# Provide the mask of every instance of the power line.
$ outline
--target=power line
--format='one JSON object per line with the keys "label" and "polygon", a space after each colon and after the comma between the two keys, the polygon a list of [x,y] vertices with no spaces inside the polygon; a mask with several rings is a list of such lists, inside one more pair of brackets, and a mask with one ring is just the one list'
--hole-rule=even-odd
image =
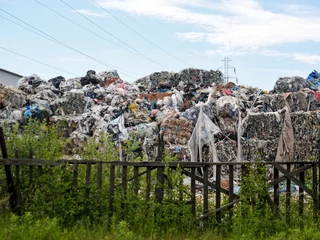
{"label": "power line", "polygon": [[[140,26],[142,28],[156,36],[161,39],[165,41],[172,46],[179,49],[183,51],[187,51],[193,55],[194,56],[198,58],[203,60],[208,61],[208,59],[199,55],[195,54],[195,53],[188,49],[185,49],[178,45],[174,44],[170,42],[166,39],[158,34],[154,31],[151,30],[140,23],[132,18],[126,15],[125,16],[126,18]],[[172,31],[171,31],[162,23],[158,20],[154,18],[153,21],[154,21],[158,24],[162,26],[164,30],[165,30],[169,33],[173,35],[175,35],[177,34]],[[193,66],[189,64],[187,64],[190,66]],[[110,13],[109,14],[112,16]]]}
{"label": "power line", "polygon": [[53,9],[41,2],[37,0],[34,0],[34,1],[51,11],[63,18],[77,26],[87,31],[104,40],[120,48],[130,52],[130,53],[137,54],[137,53],[130,50],[106,38],[83,26],[69,18],[60,13]]}
{"label": "power line", "polygon": [[140,23],[132,18],[126,15],[123,15],[131,21],[138,25],[139,26],[143,29],[151,33],[158,38],[163,40],[164,41],[165,41],[172,46],[181,50],[185,50],[183,49],[179,46],[175,44],[172,43],[160,35],[156,33],[157,32],[151,30]]}
{"label": "power line", "polygon": [[0,49],[2,49],[6,51],[14,54],[27,59],[43,65],[49,67],[53,69],[58,70],[73,76],[77,76],[77,74],[72,73],[56,67],[50,65],[34,59],[27,56],[21,54],[14,51],[1,46],[0,45]]}
{"label": "power line", "polygon": [[[24,21],[10,13],[0,8],[0,11],[4,12],[14,18],[32,28],[43,34],[43,35],[40,34],[40,36],[44,36],[42,37],[46,36],[45,38],[58,44],[62,46],[70,49],[84,56],[109,68],[116,68],[116,67],[107,63],[105,63],[99,60],[84,53],[72,47],[53,37],[39,29]],[[121,73],[131,78],[133,77],[127,74],[123,73]],[[30,31],[30,29],[26,28],[24,29],[26,29]],[[15,24],[16,24],[15,22],[11,21],[12,22]],[[17,23],[17,25],[21,27],[21,25],[18,25]],[[35,32],[33,31],[32,31],[33,33]]]}
{"label": "power line", "polygon": [[[128,44],[108,31],[104,28],[97,24],[89,18],[85,16],[85,15],[80,12],[64,1],[63,0],[59,0],[71,9],[76,12],[84,18],[100,29],[105,32],[109,35],[121,42],[123,44],[139,54],[140,54],[140,56],[153,62],[162,67],[166,69],[170,69],[159,62],[155,60],[154,60],[141,52]],[[171,69],[170,71],[172,71]]]}
{"label": "power line", "polygon": [[[47,39],[51,41],[52,41],[54,40],[50,38],[37,32],[22,25],[16,22],[12,21],[12,20],[1,15],[0,16],[0,17],[16,25],[29,31],[35,34]],[[56,43],[58,43],[57,41]]]}
{"label": "power line", "polygon": [[156,44],[148,39],[138,32],[124,22],[120,19],[114,15],[108,10],[102,6],[94,0],[90,0],[96,4],[106,12],[118,21],[123,25],[129,29],[137,35],[155,47],[159,49],[165,53],[179,61],[184,63],[190,66],[191,66],[190,64],[183,60],[175,56],[161,47]]}

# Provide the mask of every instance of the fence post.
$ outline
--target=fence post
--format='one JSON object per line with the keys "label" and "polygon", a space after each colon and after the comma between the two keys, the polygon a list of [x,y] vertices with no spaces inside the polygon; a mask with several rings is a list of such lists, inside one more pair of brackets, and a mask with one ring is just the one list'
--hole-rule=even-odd
{"label": "fence post", "polygon": [[[11,171],[11,166],[9,165],[5,165],[4,167],[6,178],[8,188],[10,207],[13,212],[14,212],[18,209],[16,209],[17,205],[17,193],[15,188]],[[7,159],[8,157],[8,156],[5,139],[4,136],[3,128],[1,126],[0,129],[0,143],[2,154],[3,159]]]}
{"label": "fence post", "polygon": [[[277,208],[279,207],[279,185],[278,183],[274,185],[274,203]],[[279,177],[279,170],[275,167],[273,167],[274,171],[274,179],[278,179]],[[273,209],[276,211],[278,211],[278,209]]]}
{"label": "fence post", "polygon": [[138,174],[139,176],[139,167],[135,166],[134,169],[134,192],[137,196],[139,189],[139,181],[138,176],[139,178]]}
{"label": "fence post", "polygon": [[208,212],[208,166],[205,166],[203,169],[203,176],[204,180],[203,185],[203,214],[209,213]]}
{"label": "fence post", "polygon": [[147,204],[150,199],[151,185],[150,187],[151,183],[151,167],[147,167],[146,180],[147,185],[146,188],[146,200]]}
{"label": "fence post", "polygon": [[[33,166],[29,166],[29,189],[31,195],[33,192]],[[33,159],[33,149],[30,149],[29,152],[29,158],[32,159]]]}
{"label": "fence post", "polygon": [[127,196],[127,166],[122,166],[122,180],[123,196],[123,200],[122,205],[124,213],[124,219],[128,211],[127,202],[126,204]]}
{"label": "fence post", "polygon": [[318,207],[319,202],[318,204],[317,193],[318,195],[317,191],[318,185],[317,187],[318,183],[317,170],[317,164],[315,163],[314,162],[312,168],[313,184],[313,188],[312,186],[314,196],[316,197],[314,198],[313,199],[313,203],[314,215],[314,219],[316,219],[318,214],[318,210],[319,206]]}
{"label": "fence post", "polygon": [[158,203],[162,203],[164,195],[164,167],[160,166],[157,169],[157,185],[155,190],[156,200]]}
{"label": "fence post", "polygon": [[[21,187],[20,170],[20,166],[18,165],[15,166],[16,183],[17,200],[16,202],[17,206],[17,212],[20,216],[21,214],[21,208],[22,200],[21,191]],[[15,158],[19,159],[19,154],[18,150],[15,150]]]}
{"label": "fence post", "polygon": [[158,152],[157,161],[162,161],[163,155],[164,143],[163,139],[163,135],[161,132],[158,136]]}
{"label": "fence post", "polygon": [[[234,170],[233,165],[229,165],[229,189],[228,187],[229,193],[229,202],[230,204],[233,200],[234,188]],[[229,209],[229,218],[231,222],[232,219],[232,206],[230,206]]]}
{"label": "fence post", "polygon": [[102,187],[102,174],[103,166],[101,161],[98,162],[97,177],[97,183],[99,194],[100,194]]}
{"label": "fence post", "polygon": [[[290,214],[291,210],[290,206],[291,196],[291,182],[290,178],[287,178],[286,185],[286,221],[289,226],[290,222]],[[289,163],[287,163],[287,171],[290,171],[291,167],[291,164]]]}
{"label": "fence post", "polygon": [[89,200],[90,188],[91,172],[91,161],[88,160],[86,167],[86,181],[85,198],[85,215],[88,216],[89,214]]}
{"label": "fence post", "polygon": [[[221,204],[221,165],[217,165],[216,168],[216,187],[217,185],[216,192],[216,209],[220,208]],[[221,221],[221,211],[220,211],[216,213],[216,219],[219,224]]]}
{"label": "fence post", "polygon": [[192,209],[192,214],[194,217],[195,219],[196,215],[196,196],[195,179],[195,170],[196,170],[193,166],[191,169],[191,195],[192,193],[191,197]]}
{"label": "fence post", "polygon": [[111,226],[111,219],[113,215],[113,207],[114,193],[114,189],[115,173],[115,164],[114,166],[111,162],[110,169],[110,188],[109,205],[109,223]]}
{"label": "fence post", "polygon": [[[304,192],[302,188],[300,186],[299,188],[299,216],[303,217],[302,216],[304,211]],[[299,176],[299,179],[302,184],[305,184],[305,176],[304,171],[302,171]],[[303,227],[303,221],[301,221],[301,227]],[[304,165],[305,164],[300,164],[300,167],[303,167]]]}

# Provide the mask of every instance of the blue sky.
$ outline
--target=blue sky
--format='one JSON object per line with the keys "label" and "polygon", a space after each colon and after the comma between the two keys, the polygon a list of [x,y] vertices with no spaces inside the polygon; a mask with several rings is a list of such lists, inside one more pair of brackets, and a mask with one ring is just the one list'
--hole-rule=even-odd
{"label": "blue sky", "polygon": [[[232,59],[231,65],[235,67],[239,84],[261,87],[261,89],[271,90],[279,77],[290,76],[307,76],[312,70],[317,69],[320,61],[320,19],[318,15],[320,7],[320,2],[315,0],[296,1],[292,0],[178,0],[62,0],[78,11],[74,11],[60,0],[0,0],[0,67],[24,75],[37,74],[45,80],[60,75],[70,78],[75,76],[84,76],[87,70],[92,69],[98,72],[116,68],[125,81],[133,81],[156,71],[178,71],[185,68],[192,67],[207,69],[217,69],[223,65],[221,60],[226,57]],[[9,13],[60,41],[60,45],[14,24],[7,19],[31,28],[8,14]],[[41,5],[37,2],[42,3],[92,32],[90,32],[72,23]],[[7,49],[62,70],[53,69],[7,51],[2,48]],[[91,22],[83,17],[79,13],[87,17]],[[64,46],[69,45],[73,50]],[[133,53],[134,49],[140,53]]]}

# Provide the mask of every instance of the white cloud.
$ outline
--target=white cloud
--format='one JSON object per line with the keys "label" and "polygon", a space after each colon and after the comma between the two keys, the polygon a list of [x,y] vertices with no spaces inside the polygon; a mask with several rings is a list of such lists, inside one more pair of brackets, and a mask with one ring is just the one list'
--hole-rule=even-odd
{"label": "white cloud", "polygon": [[311,64],[315,64],[320,61],[320,55],[312,54],[300,53],[296,53],[291,56],[296,60],[306,63]]}
{"label": "white cloud", "polygon": [[[316,17],[315,12],[319,13],[319,9],[305,5],[284,5],[280,3],[274,7],[273,11],[265,9],[260,5],[258,0],[218,0],[214,1],[210,0],[159,0],[155,1],[145,0],[98,0],[99,4],[109,9],[124,11],[132,14],[136,14],[174,22],[189,24],[200,27],[200,31],[190,32],[180,32],[176,34],[181,40],[191,42],[206,42],[214,45],[217,48],[206,52],[207,55],[222,54],[229,55],[235,55],[258,54],[270,57],[286,57],[303,62],[313,64],[320,61],[319,55],[303,53],[289,53],[285,52],[268,50],[271,47],[278,47],[282,44],[297,44],[308,41],[313,42],[320,42],[320,31],[315,30],[320,28],[320,18]],[[204,13],[196,10],[200,9],[209,10],[212,13]],[[300,9],[303,13],[299,14]]]}
{"label": "white cloud", "polygon": [[291,69],[269,68],[254,68],[249,70],[256,72],[258,72],[277,73],[278,75],[293,76],[303,76],[307,74],[306,72],[298,70]]}
{"label": "white cloud", "polygon": [[[296,16],[286,13],[276,13],[263,9],[255,0],[225,0],[213,2],[208,0],[159,0],[155,1],[145,0],[100,0],[99,4],[110,9],[115,9],[137,14],[165,19],[170,21],[181,22],[198,25],[211,32],[193,32],[179,33],[178,36],[187,41],[202,41],[222,45],[250,48],[264,47],[284,43],[294,43],[306,41],[320,41],[320,32],[314,30],[320,28],[320,19],[304,15]],[[212,14],[199,13],[195,11],[188,10],[185,6],[195,6],[212,10]]]}
{"label": "white cloud", "polygon": [[206,55],[211,56],[217,55],[222,56],[234,56],[251,55],[256,54],[268,57],[283,58],[290,58],[304,63],[311,64],[315,64],[320,61],[320,55],[315,54],[303,53],[291,53],[293,54],[283,52],[265,49],[259,50],[249,50],[241,49],[231,50],[227,48],[218,48],[220,49],[212,50],[207,50],[203,53]]}
{"label": "white cloud", "polygon": [[76,10],[80,13],[87,16],[100,17],[109,17],[109,14],[106,12],[104,12],[100,13],[89,10]]}
{"label": "white cloud", "polygon": [[[145,0],[100,0],[99,4],[110,9],[115,9],[137,14],[165,19],[171,21],[187,23],[200,26],[211,32],[193,32],[179,33],[178,35],[181,39],[189,41],[203,41],[215,44],[226,45],[233,47],[243,47],[250,48],[265,47],[277,44],[286,43],[294,43],[306,41],[320,41],[320,32],[314,30],[320,28],[320,19],[304,15],[296,16],[286,13],[276,13],[263,9],[255,0],[227,0],[213,2],[208,0],[159,0],[155,1]],[[199,13],[195,11],[188,10],[185,6],[196,6],[200,8],[212,10],[212,14]]]}

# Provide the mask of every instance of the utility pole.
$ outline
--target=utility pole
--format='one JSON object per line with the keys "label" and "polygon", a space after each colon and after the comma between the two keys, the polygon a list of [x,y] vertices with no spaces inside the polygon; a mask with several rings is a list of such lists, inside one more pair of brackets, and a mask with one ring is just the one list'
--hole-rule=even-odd
{"label": "utility pole", "polygon": [[229,62],[233,61],[232,60],[226,57],[221,61],[225,64],[223,66],[218,69],[223,69],[224,71],[223,76],[224,74],[224,83],[228,83],[230,79],[235,79],[237,84],[238,84],[238,78],[234,76],[230,76],[229,74],[229,70],[233,70],[233,73],[236,74],[236,68],[232,66],[229,65]]}

